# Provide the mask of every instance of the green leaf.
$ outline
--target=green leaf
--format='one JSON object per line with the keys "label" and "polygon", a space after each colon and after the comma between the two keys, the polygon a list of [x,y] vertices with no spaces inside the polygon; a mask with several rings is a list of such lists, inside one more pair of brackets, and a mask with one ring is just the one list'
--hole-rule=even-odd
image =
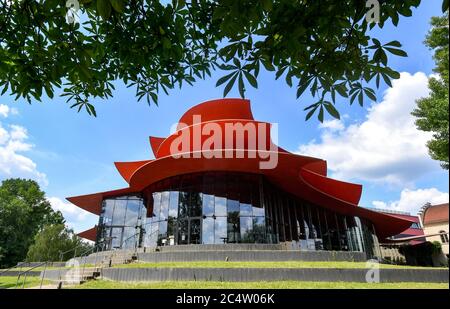
{"label": "green leaf", "polygon": [[312,80],[312,78],[310,78],[305,81],[306,80],[301,80],[301,81],[297,90],[297,95],[296,93],[297,99],[304,93],[304,92],[308,87]]}
{"label": "green leaf", "polygon": [[249,73],[250,72],[244,71],[245,76],[247,80],[250,84],[251,85],[255,88],[258,88],[258,86],[256,78]]}
{"label": "green leaf", "polygon": [[99,15],[105,20],[109,18],[111,14],[111,4],[109,0],[97,0],[97,14]]}
{"label": "green leaf", "polygon": [[406,52],[400,49],[396,49],[388,47],[385,47],[386,50],[395,55],[403,57],[407,57],[408,56]]}
{"label": "green leaf", "polygon": [[340,119],[340,115],[338,111],[331,102],[325,102],[324,104],[325,108],[330,115],[337,119]]}
{"label": "green leaf", "polygon": [[227,75],[222,77],[217,81],[216,86],[217,87],[224,83],[228,80],[235,74],[236,74],[238,73],[235,72],[231,73]]}
{"label": "green leaf", "polygon": [[324,117],[324,112],[323,105],[321,105],[320,108],[318,116],[319,121],[322,123],[323,123]]}
{"label": "green leaf", "polygon": [[125,3],[124,0],[109,0],[114,10],[119,13],[123,13],[125,7]]}
{"label": "green leaf", "polygon": [[442,4],[442,11],[443,13],[447,11],[448,11],[449,7],[449,0],[444,0]]}
{"label": "green leaf", "polygon": [[242,73],[239,74],[238,87],[241,98],[245,98],[245,87],[242,75]]}
{"label": "green leaf", "polygon": [[309,107],[315,106],[314,107],[314,108],[308,112],[308,113],[305,118],[306,121],[308,121],[317,109],[319,105],[318,104],[314,104]]}
{"label": "green leaf", "polygon": [[400,42],[398,41],[392,41],[383,45],[385,46],[389,46],[396,47],[400,48],[402,46]]}
{"label": "green leaf", "polygon": [[237,77],[238,77],[238,76],[237,72],[231,79],[226,86],[224,90],[223,96],[226,97],[226,96],[232,88],[235,82]]}

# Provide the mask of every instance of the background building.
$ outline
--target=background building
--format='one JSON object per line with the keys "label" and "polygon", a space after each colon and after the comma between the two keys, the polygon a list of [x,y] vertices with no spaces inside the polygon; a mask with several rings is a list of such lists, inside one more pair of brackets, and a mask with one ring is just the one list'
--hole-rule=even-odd
{"label": "background building", "polygon": [[448,257],[449,253],[449,203],[445,203],[443,204],[435,205],[427,204],[420,210],[419,215],[421,219],[424,231],[427,236],[426,239],[431,242],[437,241],[442,244],[442,250],[444,254]]}

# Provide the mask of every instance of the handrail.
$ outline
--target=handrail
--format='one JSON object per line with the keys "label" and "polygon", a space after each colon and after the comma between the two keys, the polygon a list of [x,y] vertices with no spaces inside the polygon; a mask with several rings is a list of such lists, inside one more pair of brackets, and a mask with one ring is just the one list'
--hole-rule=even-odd
{"label": "handrail", "polygon": [[0,271],[0,275],[1,275],[9,271],[10,271],[15,268],[22,266],[23,264],[30,263],[25,261],[24,262],[20,262],[17,264],[9,268],[5,269],[1,272]]}
{"label": "handrail", "polygon": [[[39,267],[43,266],[44,264],[47,265],[48,263],[48,261],[44,262],[42,262],[26,270],[19,273],[18,276],[15,288],[17,288],[19,281],[21,276],[25,274],[25,277],[22,285],[22,289],[24,288],[27,277],[27,274],[32,270]],[[41,281],[41,286],[42,284],[42,279]]]}

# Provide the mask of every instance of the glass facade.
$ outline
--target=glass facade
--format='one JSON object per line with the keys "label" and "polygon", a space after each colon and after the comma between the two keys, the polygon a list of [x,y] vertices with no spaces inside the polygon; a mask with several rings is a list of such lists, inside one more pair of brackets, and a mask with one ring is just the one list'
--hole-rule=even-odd
{"label": "glass facade", "polygon": [[373,225],[356,217],[342,215],[323,207],[316,206],[284,192],[259,175],[215,172],[214,173],[182,175],[164,180],[144,190],[141,196],[120,197],[104,200],[99,225],[98,241],[105,242],[104,249],[165,246],[170,245],[198,244],[251,243],[272,243],[289,242],[293,249],[316,250],[365,251],[369,257],[378,256],[378,243]]}

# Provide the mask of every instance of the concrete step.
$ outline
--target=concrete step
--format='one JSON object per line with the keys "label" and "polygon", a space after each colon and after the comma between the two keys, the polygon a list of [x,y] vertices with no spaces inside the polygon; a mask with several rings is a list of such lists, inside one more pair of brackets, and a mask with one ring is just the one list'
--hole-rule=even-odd
{"label": "concrete step", "polygon": [[176,252],[147,252],[138,254],[138,261],[151,262],[170,262],[193,261],[348,261],[361,262],[366,261],[366,257],[365,253],[359,252],[329,251],[296,251],[292,250],[288,251],[272,250],[253,250],[241,251],[234,250],[230,251],[190,251]]}
{"label": "concrete step", "polygon": [[[363,268],[359,269],[353,268],[340,269],[334,268],[107,268],[102,271],[102,278],[117,281],[226,281],[233,282],[266,281],[281,281],[285,280],[294,281],[331,282],[366,282],[368,270]],[[449,269],[382,269],[379,269],[379,282],[424,282],[449,283]]]}

